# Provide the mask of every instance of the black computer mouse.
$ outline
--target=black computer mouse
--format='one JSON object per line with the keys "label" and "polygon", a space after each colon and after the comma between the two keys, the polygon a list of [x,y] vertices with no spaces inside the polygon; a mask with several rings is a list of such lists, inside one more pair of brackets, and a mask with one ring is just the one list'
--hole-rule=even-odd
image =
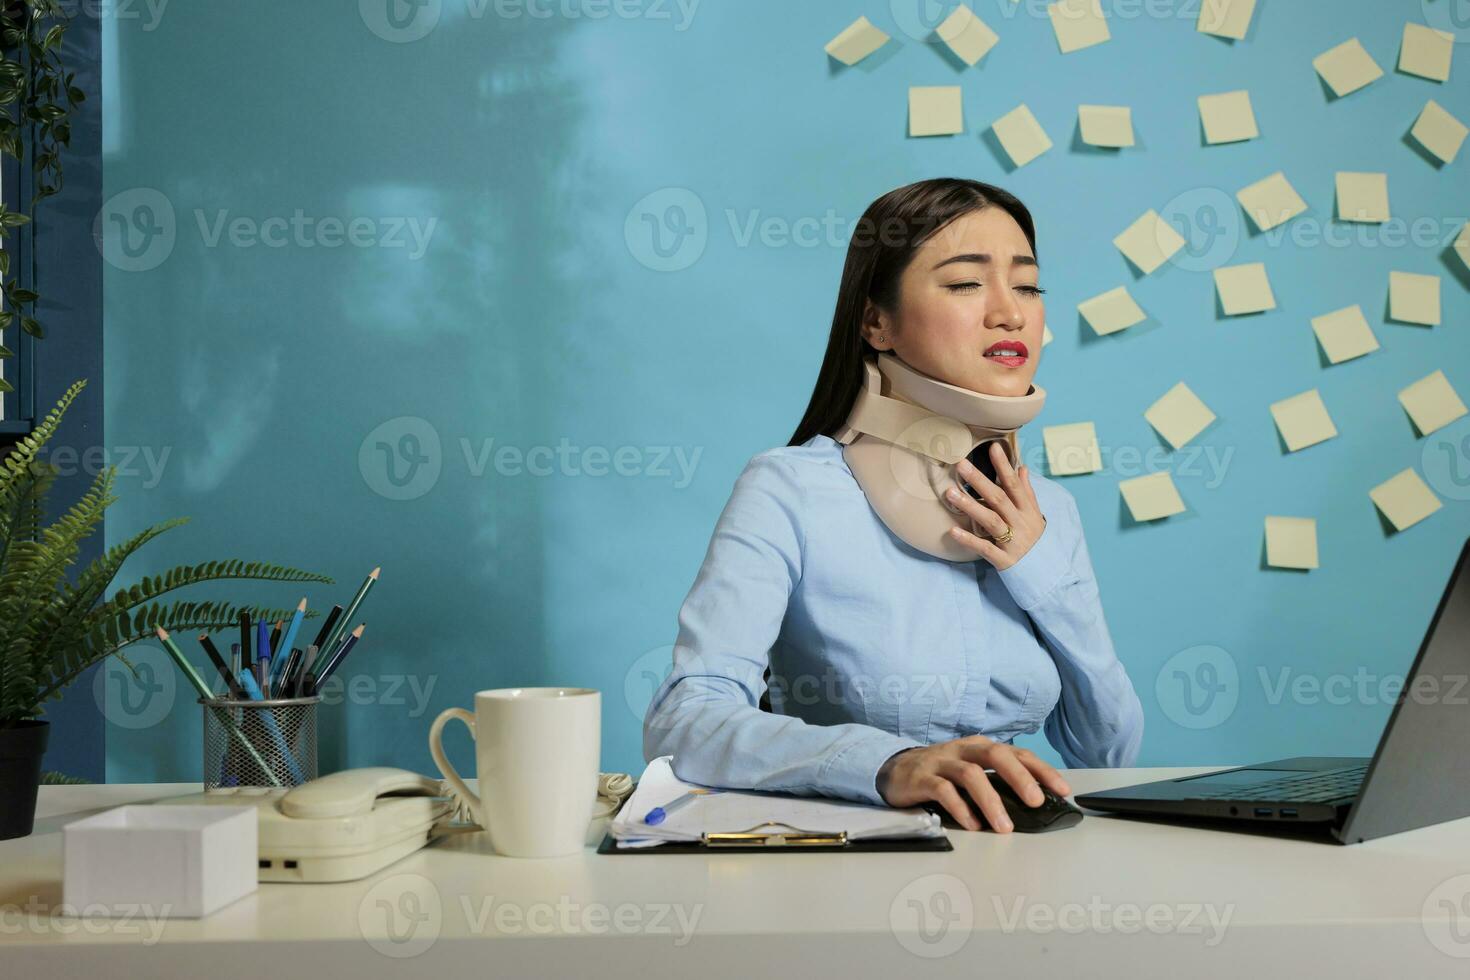
{"label": "black computer mouse", "polygon": [[[990,781],[1012,822],[1015,831],[1021,833],[1041,833],[1070,828],[1081,822],[1084,816],[1083,812],[1071,802],[1042,786],[1044,801],[1034,808],[1022,801],[1011,786],[1002,779],[990,772]],[[957,786],[963,799],[969,803],[972,811],[983,826],[989,824],[983,813],[962,786]],[[944,816],[949,812],[937,803],[929,803],[926,807]]]}

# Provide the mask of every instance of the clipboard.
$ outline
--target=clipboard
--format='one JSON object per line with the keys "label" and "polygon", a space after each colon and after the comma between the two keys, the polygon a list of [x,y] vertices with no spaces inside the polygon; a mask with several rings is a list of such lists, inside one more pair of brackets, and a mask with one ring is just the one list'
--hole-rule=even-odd
{"label": "clipboard", "polygon": [[[635,848],[617,848],[617,842],[610,833],[605,834],[595,853],[617,855],[671,853],[711,853],[725,851],[740,853],[837,852],[946,852],[954,849],[947,835],[931,837],[848,839],[846,832],[828,833],[808,831],[782,824],[767,822],[740,832],[703,833],[700,841],[671,841],[655,846]],[[774,832],[762,828],[787,827],[786,831]]]}

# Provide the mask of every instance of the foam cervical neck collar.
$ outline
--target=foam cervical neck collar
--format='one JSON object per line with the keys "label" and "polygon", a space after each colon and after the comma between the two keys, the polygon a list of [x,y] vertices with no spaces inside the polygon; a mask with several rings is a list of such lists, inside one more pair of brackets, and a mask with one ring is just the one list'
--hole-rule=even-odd
{"label": "foam cervical neck collar", "polygon": [[1040,413],[1046,392],[1035,384],[1025,396],[994,396],[951,385],[917,371],[893,355],[882,353],[864,361],[864,383],[836,440],[843,445],[843,456],[873,509],[891,532],[913,547],[932,556],[954,562],[976,561],[978,555],[953,541],[948,530],[959,523],[984,536],[985,532],[944,503],[943,494],[950,486],[966,489],[956,472],[956,464],[982,445],[1000,440],[1014,466],[1019,459],[1016,431]]}

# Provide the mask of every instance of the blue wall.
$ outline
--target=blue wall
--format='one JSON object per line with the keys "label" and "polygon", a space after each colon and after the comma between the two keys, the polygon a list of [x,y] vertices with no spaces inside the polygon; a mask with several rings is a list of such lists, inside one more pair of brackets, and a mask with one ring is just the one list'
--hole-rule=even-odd
{"label": "blue wall", "polygon": [[[1470,120],[1464,45],[1448,86],[1394,72],[1404,22],[1423,18],[1418,0],[1321,4],[1262,0],[1247,40],[1232,44],[1194,31],[1194,4],[1118,4],[1109,43],[1062,57],[1040,4],[976,3],[1002,40],[978,68],[961,70],[928,44],[904,1],[804,4],[718,0],[625,4],[638,17],[529,17],[526,6],[430,0],[416,21],[396,22],[364,4],[181,4],[111,23],[105,183],[107,437],[114,446],[151,450],[157,473],[138,460],[107,526],[111,541],[169,515],[195,516],[124,574],[150,574],[173,562],[238,555],[295,563],[336,576],[339,588],[309,593],[321,607],[347,594],[374,564],[384,569],[352,667],[359,692],[326,713],[325,766],[386,763],[433,771],[423,740],[433,714],[489,686],[548,683],[591,685],[604,691],[604,766],[640,767],[640,712],[668,660],[676,616],[737,473],[753,453],[785,443],[807,401],[826,338],[849,225],[875,196],[909,180],[953,173],[1001,183],[1028,203],[1036,217],[1053,333],[1038,378],[1051,394],[1041,424],[1095,420],[1110,469],[1065,481],[1083,513],[1115,642],[1149,711],[1142,763],[1226,762],[1294,752],[1369,752],[1389,706],[1373,680],[1405,671],[1470,522],[1470,423],[1419,439],[1394,394],[1438,366],[1470,397],[1469,279],[1444,249],[1466,217],[1466,153],[1438,170],[1403,139],[1428,97]],[[177,688],[109,725],[108,774],[111,780],[198,778],[198,708]],[[1191,250],[1151,276],[1138,279],[1110,241],[1148,207],[1190,218]],[[1367,489],[1428,457],[1444,509],[1408,532],[1387,534]],[[1332,221],[1334,170],[1387,171],[1400,240]],[[1318,236],[1247,233],[1233,192],[1281,168],[1311,207],[1293,222]],[[1165,456],[1142,410],[1183,379],[1221,416],[1190,452]],[[1283,453],[1267,404],[1318,386],[1342,435],[1296,454]],[[1323,366],[1308,318],[1357,302],[1369,317],[1383,350],[1347,364]],[[913,84],[963,85],[967,132],[958,138],[906,139],[906,88]],[[1264,515],[1316,516],[1323,567],[1309,573],[1263,569]],[[1203,147],[1195,97],[1249,87],[1263,138],[1229,146]],[[1279,306],[1263,316],[1219,317],[1210,267],[1266,261]],[[1442,275],[1445,324],[1431,329],[1385,322],[1389,269]],[[1363,91],[1332,101],[1311,68],[1311,57],[1356,34],[1388,74]],[[1190,513],[1141,527],[1125,519],[1117,479],[1170,466]],[[1025,100],[1057,146],[1014,172],[984,134],[989,122]],[[1115,154],[1078,146],[1076,103],[1131,104],[1140,145]],[[1075,304],[1126,282],[1151,321],[1107,339],[1092,338]],[[821,46],[860,13],[896,36],[888,48],[855,69],[835,69]],[[1174,668],[1198,677],[1200,645],[1236,684],[1199,717],[1182,708]],[[1328,684],[1329,693],[1275,696],[1284,671]],[[285,587],[232,593],[289,605],[300,593]],[[1336,683],[1362,668],[1369,685],[1338,700]],[[1402,244],[1411,219],[1428,221],[1428,243]]]}

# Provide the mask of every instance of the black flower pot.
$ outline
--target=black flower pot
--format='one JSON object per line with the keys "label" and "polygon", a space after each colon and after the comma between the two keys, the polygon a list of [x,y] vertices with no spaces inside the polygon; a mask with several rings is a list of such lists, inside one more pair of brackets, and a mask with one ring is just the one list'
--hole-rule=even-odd
{"label": "black flower pot", "polygon": [[24,837],[32,833],[43,756],[49,735],[49,722],[26,719],[13,727],[0,728],[0,840]]}

